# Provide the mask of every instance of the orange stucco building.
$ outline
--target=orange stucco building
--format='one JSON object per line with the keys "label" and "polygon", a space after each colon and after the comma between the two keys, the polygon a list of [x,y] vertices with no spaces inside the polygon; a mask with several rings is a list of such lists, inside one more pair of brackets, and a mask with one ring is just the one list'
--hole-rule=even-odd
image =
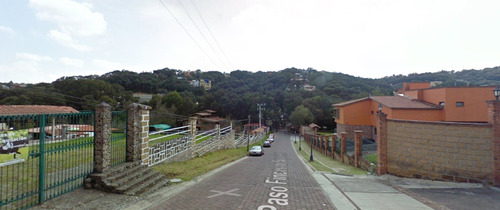
{"label": "orange stucco building", "polygon": [[372,96],[336,104],[333,105],[335,109],[335,121],[337,124],[337,133],[344,132],[352,133],[353,130],[363,130],[363,138],[370,138],[375,139],[376,135],[376,114],[381,106],[382,112],[386,114],[388,119],[402,119],[407,120],[430,121],[467,122],[488,122],[487,104],[486,101],[494,99],[493,90],[496,88],[492,86],[484,87],[451,87],[431,88],[431,83],[405,83],[397,96]]}

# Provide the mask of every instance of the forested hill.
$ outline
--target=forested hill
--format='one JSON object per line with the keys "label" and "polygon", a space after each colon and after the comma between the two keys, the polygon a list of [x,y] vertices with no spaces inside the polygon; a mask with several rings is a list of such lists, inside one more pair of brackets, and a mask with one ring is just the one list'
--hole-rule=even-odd
{"label": "forested hill", "polygon": [[492,68],[486,68],[482,70],[473,70],[451,71],[443,71],[432,73],[426,73],[403,75],[396,75],[385,77],[380,80],[388,84],[392,84],[393,86],[401,88],[403,82],[423,82],[440,81],[444,83],[440,85],[445,87],[454,86],[479,86],[500,85],[500,67],[494,67]]}
{"label": "forested hill", "polygon": [[[395,75],[378,79],[371,79],[356,77],[341,73],[335,73],[310,69],[302,69],[290,68],[275,72],[251,72],[238,70],[226,74],[219,72],[184,71],[165,68],[149,72],[138,73],[126,70],[109,72],[101,76],[96,75],[63,77],[51,83],[43,83],[19,87],[13,83],[3,84],[0,90],[0,104],[68,105],[80,110],[93,110],[98,103],[104,101],[112,105],[116,109],[120,109],[133,102],[137,102],[137,98],[132,97],[133,92],[154,94],[153,98],[148,104],[153,107],[153,111],[161,113],[167,113],[171,116],[187,116],[195,112],[206,109],[216,110],[219,116],[235,119],[247,119],[250,114],[254,123],[258,117],[257,103],[265,103],[264,118],[278,124],[289,117],[293,110],[300,105],[307,108],[312,116],[312,121],[321,126],[332,128],[334,124],[331,114],[331,104],[344,101],[374,95],[391,95],[394,90],[402,87],[402,82],[442,81],[444,86],[487,85],[496,85],[500,83],[500,67],[495,67],[482,70],[444,71],[433,73],[402,75]],[[208,90],[190,85],[191,81],[201,79],[211,80],[212,88]],[[175,124],[175,119],[168,119],[167,123]],[[307,86],[315,88],[314,90],[305,90]]]}

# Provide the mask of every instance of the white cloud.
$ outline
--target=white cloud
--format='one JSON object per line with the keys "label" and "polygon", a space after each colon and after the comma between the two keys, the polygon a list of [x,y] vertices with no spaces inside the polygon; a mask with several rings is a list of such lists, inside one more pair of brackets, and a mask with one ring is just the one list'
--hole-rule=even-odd
{"label": "white cloud", "polygon": [[70,0],[30,0],[30,6],[36,10],[36,16],[39,20],[51,22],[55,23],[58,28],[57,30],[53,29],[48,32],[48,36],[62,45],[80,51],[90,51],[92,48],[75,39],[75,37],[86,37],[90,36],[101,35],[106,33],[107,23],[101,13],[92,11],[92,5],[88,3],[81,3]]}
{"label": "white cloud", "polygon": [[51,58],[47,56],[43,56],[35,54],[29,53],[16,53],[16,57],[22,60],[35,62],[48,61],[52,61],[52,58]]}
{"label": "white cloud", "polygon": [[75,59],[66,57],[62,57],[58,60],[61,62],[67,65],[81,68],[82,66],[83,68],[84,62],[84,61],[79,59]]}
{"label": "white cloud", "polygon": [[69,34],[56,30],[52,30],[48,32],[47,36],[54,40],[60,44],[67,47],[72,48],[76,50],[84,52],[92,50],[90,49],[92,48],[84,44],[78,43],[78,41],[74,40]]}
{"label": "white cloud", "polygon": [[93,59],[93,63],[98,67],[101,69],[106,69],[108,71],[116,70],[118,69],[122,69],[119,67],[123,67],[123,65],[119,63],[106,60],[102,59]]}
{"label": "white cloud", "polygon": [[81,3],[70,0],[30,0],[30,5],[37,10],[37,18],[41,20],[55,22],[58,26],[60,30],[73,35],[82,36],[87,36],[104,34],[106,30],[107,24],[102,13],[92,11],[92,5],[87,3]]}
{"label": "white cloud", "polygon": [[13,29],[9,27],[3,26],[0,25],[0,32],[3,32],[8,33],[14,35],[12,34],[16,34],[15,33]]}

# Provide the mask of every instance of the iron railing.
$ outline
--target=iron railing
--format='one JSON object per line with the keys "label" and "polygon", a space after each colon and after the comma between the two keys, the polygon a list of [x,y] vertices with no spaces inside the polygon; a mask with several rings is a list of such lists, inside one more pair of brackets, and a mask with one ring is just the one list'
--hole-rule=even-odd
{"label": "iron railing", "polygon": [[113,166],[122,163],[126,162],[126,156],[127,134],[127,111],[112,111],[111,130],[111,165]]}
{"label": "iron railing", "polygon": [[2,134],[2,151],[0,155],[0,209],[18,209],[27,208],[83,186],[84,177],[93,172],[94,148],[94,112],[80,112],[80,113],[37,115],[5,116],[0,116],[0,124],[3,129]]}

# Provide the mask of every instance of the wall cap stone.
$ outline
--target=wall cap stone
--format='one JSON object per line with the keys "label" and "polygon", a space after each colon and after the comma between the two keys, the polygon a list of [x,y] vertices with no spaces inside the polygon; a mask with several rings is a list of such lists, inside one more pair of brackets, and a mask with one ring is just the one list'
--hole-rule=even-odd
{"label": "wall cap stone", "polygon": [[491,124],[486,122],[482,123],[462,122],[456,122],[436,121],[427,121],[411,120],[391,119],[387,119],[387,121],[396,122],[406,122],[411,123],[430,124],[440,125],[451,126],[464,126],[471,127],[469,126],[480,127],[490,127],[493,125]]}

